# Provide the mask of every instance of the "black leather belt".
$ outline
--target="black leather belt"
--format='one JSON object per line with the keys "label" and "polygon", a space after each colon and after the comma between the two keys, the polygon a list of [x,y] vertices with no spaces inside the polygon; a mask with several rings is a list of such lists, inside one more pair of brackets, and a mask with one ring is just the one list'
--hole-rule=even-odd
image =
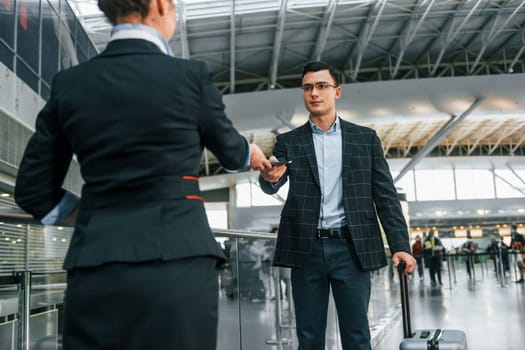
{"label": "black leather belt", "polygon": [[316,232],[315,237],[318,239],[345,239],[349,237],[349,231],[347,226],[342,226],[344,227],[335,228],[321,229],[317,229]]}

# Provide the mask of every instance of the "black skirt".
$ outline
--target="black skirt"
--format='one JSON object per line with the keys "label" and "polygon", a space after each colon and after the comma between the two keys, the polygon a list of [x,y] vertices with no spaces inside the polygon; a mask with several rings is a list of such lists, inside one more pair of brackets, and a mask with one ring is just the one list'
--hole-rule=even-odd
{"label": "black skirt", "polygon": [[218,293],[217,260],[212,257],[197,257],[187,259],[164,262],[129,263],[114,263],[92,268],[77,268],[68,272],[68,282],[64,306],[63,350],[143,350],[147,349],[164,350],[216,350]]}

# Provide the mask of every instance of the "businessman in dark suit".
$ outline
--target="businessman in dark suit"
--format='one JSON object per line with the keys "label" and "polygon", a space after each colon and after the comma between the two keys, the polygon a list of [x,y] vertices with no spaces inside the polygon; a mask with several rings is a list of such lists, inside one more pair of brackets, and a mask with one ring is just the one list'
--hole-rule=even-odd
{"label": "businessman in dark suit", "polygon": [[[175,8],[172,0],[99,0],[99,6],[115,26],[107,49],[92,60],[57,74],[53,82],[51,97],[38,116],[35,133],[29,141],[18,172],[15,195],[18,205],[46,224],[58,224],[65,221],[77,222],[64,265],[68,273],[63,340],[63,350],[106,349],[211,350],[216,348],[218,284],[216,265],[225,259],[212,235],[206,216],[197,176],[204,146],[212,151],[226,169],[239,170],[251,166],[258,169],[271,166],[257,145],[250,145],[234,128],[224,112],[222,97],[212,82],[210,74],[203,63],[173,58],[167,42],[175,31]],[[81,199],[61,188],[73,154],[78,158],[84,182]]]}
{"label": "businessman in dark suit", "polygon": [[321,62],[310,62],[303,69],[302,85],[305,105],[310,114],[308,123],[278,137],[273,150],[273,158],[292,162],[261,171],[260,183],[264,192],[273,194],[289,179],[288,197],[282,211],[273,265],[291,267],[292,290],[296,313],[296,325],[300,350],[321,350],[325,348],[325,339],[327,312],[330,288],[333,294],[338,314],[342,344],[344,350],[371,350],[370,335],[367,315],[371,284],[369,273],[386,265],[385,249],[377,218],[381,220],[391,252],[393,263],[396,267],[401,260],[407,263],[406,272],[412,271],[416,263],[410,252],[407,228],[391,175],[378,138],[373,130],[344,121],[336,113],[336,100],[341,97],[341,89],[335,73],[329,66]]}

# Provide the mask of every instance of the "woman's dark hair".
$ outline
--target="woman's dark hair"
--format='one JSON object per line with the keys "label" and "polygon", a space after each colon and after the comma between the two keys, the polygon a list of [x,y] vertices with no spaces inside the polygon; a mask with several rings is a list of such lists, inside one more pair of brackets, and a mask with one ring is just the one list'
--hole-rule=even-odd
{"label": "woman's dark hair", "polygon": [[149,12],[150,0],[98,0],[98,6],[105,15],[114,26],[115,26],[117,18],[127,16],[133,13],[139,13],[142,18],[146,17]]}
{"label": "woman's dark hair", "polygon": [[304,65],[303,69],[302,70],[302,77],[303,79],[307,72],[315,72],[323,70],[328,70],[333,79],[336,86],[340,86],[339,85],[338,73],[326,63],[318,61],[313,61]]}

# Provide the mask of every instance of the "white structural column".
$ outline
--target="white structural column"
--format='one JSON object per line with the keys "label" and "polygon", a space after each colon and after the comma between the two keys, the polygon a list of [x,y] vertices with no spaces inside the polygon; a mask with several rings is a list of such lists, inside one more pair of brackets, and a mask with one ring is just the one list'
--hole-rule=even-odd
{"label": "white structural column", "polygon": [[460,24],[456,26],[456,25],[459,20],[458,15],[465,7],[469,0],[465,0],[458,8],[444,38],[439,55],[435,62],[430,74],[432,76],[435,74],[448,47],[455,39],[477,8],[482,1],[483,0],[477,0],[470,10],[468,14],[463,19]]}
{"label": "white structural column", "polygon": [[[399,43],[400,51],[394,68],[391,73],[391,77],[395,78],[397,74],[404,55],[406,50],[414,38],[417,32],[434,4],[435,0],[431,0],[429,1],[419,1],[415,8],[413,12],[410,21],[410,25],[406,29],[400,36]],[[426,7],[424,11],[420,16],[420,9],[424,6]],[[419,19],[416,23],[415,21],[419,16]]]}
{"label": "white structural column", "polygon": [[[377,27],[378,23],[381,18],[382,13],[388,0],[376,0],[375,3],[370,5],[370,9],[362,29],[360,32],[357,44],[358,55],[355,66],[352,73],[352,80],[355,81],[357,77],[360,67],[364,53]],[[349,62],[352,58],[355,50],[352,50],[348,57]],[[373,15],[375,15],[375,18],[372,24],[369,23]]]}
{"label": "white structural column", "polygon": [[[525,0],[523,0],[518,6],[514,8],[513,12],[508,16],[505,12],[506,8],[502,8],[498,14],[496,15],[486,39],[484,32],[481,33],[482,37],[482,42],[483,44],[473,64],[469,68],[468,73],[472,74],[476,68],[484,54],[490,43],[496,38],[512,19],[525,4]],[[498,27],[498,22],[505,17],[505,21]]]}
{"label": "white structural column", "polygon": [[312,61],[320,61],[328,36],[330,32],[337,5],[338,0],[330,0],[324,13],[321,25],[314,49],[312,57]]}
{"label": "white structural column", "polygon": [[406,173],[414,168],[416,164],[420,161],[438,145],[440,141],[454,129],[460,122],[474,111],[485,98],[483,97],[478,97],[472,104],[468,109],[459,116],[451,118],[429,141],[405,166],[396,177],[394,180],[394,183],[398,182]]}
{"label": "white structural column", "polygon": [[277,79],[279,60],[283,37],[284,29],[286,18],[288,0],[282,0],[279,12],[274,41],[272,60],[270,76],[270,88],[275,88],[277,83]]}

